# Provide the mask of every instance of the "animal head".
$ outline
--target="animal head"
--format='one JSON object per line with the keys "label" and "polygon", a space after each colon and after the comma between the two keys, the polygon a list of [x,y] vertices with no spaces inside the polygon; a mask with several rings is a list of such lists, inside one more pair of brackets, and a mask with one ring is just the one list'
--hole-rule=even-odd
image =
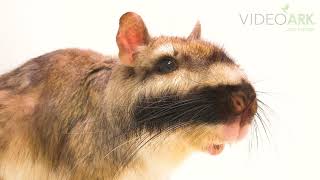
{"label": "animal head", "polygon": [[226,53],[222,48],[201,39],[201,27],[199,21],[195,26],[190,35],[184,38],[163,36],[157,37],[150,36],[146,26],[140,16],[129,11],[121,17],[117,37],[117,42],[119,49],[119,57],[122,64],[116,76],[118,87],[114,95],[118,100],[112,104],[119,108],[116,104],[127,105],[127,113],[130,118],[130,123],[141,131],[163,134],[178,136],[181,144],[188,144],[194,149],[208,151],[213,154],[220,152],[224,144],[239,140],[245,135],[257,110],[256,93],[245,74],[239,67]]}

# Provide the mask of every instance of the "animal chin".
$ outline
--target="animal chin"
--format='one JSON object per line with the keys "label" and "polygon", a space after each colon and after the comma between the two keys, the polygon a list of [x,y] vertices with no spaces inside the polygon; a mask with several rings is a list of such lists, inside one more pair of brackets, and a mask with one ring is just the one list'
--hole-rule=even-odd
{"label": "animal chin", "polygon": [[223,150],[224,148],[224,144],[229,143],[233,143],[238,141],[244,138],[248,133],[250,125],[249,120],[250,122],[250,118],[246,117],[244,118],[241,114],[233,118],[231,123],[220,125],[216,130],[218,137],[222,140],[218,143],[213,142],[209,142],[207,146],[204,148],[204,152],[205,151],[212,155],[216,155],[220,154]]}

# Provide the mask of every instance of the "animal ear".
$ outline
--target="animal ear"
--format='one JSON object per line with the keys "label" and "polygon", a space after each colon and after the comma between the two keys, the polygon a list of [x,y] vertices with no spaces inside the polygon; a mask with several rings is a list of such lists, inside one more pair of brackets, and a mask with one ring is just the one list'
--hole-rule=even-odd
{"label": "animal ear", "polygon": [[201,37],[201,25],[199,21],[198,20],[194,27],[192,31],[188,37],[188,39],[200,39]]}
{"label": "animal ear", "polygon": [[120,62],[123,64],[129,65],[133,65],[134,60],[133,56],[138,47],[147,44],[150,38],[146,27],[141,17],[137,14],[133,12],[128,12],[124,14],[120,17],[119,23],[119,27],[116,39],[119,50],[119,54]]}

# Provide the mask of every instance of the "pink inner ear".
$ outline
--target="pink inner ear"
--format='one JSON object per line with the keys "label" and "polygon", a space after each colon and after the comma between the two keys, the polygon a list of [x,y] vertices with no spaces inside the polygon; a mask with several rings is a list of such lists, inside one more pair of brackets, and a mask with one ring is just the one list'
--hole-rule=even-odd
{"label": "pink inner ear", "polygon": [[141,33],[137,33],[137,31],[133,30],[129,30],[127,33],[127,39],[130,47],[130,44],[132,49],[136,49],[136,48],[144,43],[144,39],[143,35],[145,34]]}
{"label": "pink inner ear", "polygon": [[143,37],[140,35],[134,32],[129,30],[130,31],[119,33],[118,38],[118,45],[120,49],[120,58],[123,63],[128,64],[132,64],[133,62],[133,57],[132,57],[134,52],[138,46],[143,44]]}
{"label": "pink inner ear", "polygon": [[128,46],[131,51],[135,51],[136,48],[144,43],[144,39],[143,34],[139,34],[135,31],[134,30],[130,30],[126,32],[126,36],[124,41],[126,41],[126,45],[124,46]]}
{"label": "pink inner ear", "polygon": [[119,56],[120,60],[123,64],[132,65],[134,60],[133,57],[134,52],[136,51],[138,47],[147,43],[149,36],[146,28],[143,21],[140,16],[132,12],[128,12],[123,15],[120,19],[119,28],[117,36],[117,42],[119,49]]}
{"label": "pink inner ear", "polygon": [[119,48],[120,48],[120,58],[123,63],[128,64],[132,64],[133,62],[133,54],[138,47],[138,46],[143,45],[145,40],[144,33],[140,32],[134,28],[130,29],[128,29],[124,32],[119,32],[117,39]]}

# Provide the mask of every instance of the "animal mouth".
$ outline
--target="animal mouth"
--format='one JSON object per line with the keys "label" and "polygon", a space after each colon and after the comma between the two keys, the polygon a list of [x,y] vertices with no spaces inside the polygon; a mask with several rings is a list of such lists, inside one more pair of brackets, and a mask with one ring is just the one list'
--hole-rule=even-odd
{"label": "animal mouth", "polygon": [[222,124],[224,125],[219,125],[216,132],[220,140],[219,143],[213,142],[209,142],[207,146],[204,150],[205,151],[212,155],[216,155],[220,154],[223,150],[226,143],[233,143],[241,140],[248,134],[252,119],[253,119],[253,115],[248,115],[250,114],[246,111],[239,115],[233,116],[235,117],[230,118],[230,123]]}
{"label": "animal mouth", "polygon": [[214,144],[216,143],[209,144],[206,150],[209,154],[213,155],[217,155],[221,153],[222,152],[224,148],[224,144],[229,143],[231,143],[239,141],[245,137],[248,133],[250,125],[249,123],[245,124],[242,124],[242,118],[238,116],[237,116],[233,122],[229,124],[221,125],[222,126],[218,128],[219,139],[222,139],[222,143],[220,144]]}

